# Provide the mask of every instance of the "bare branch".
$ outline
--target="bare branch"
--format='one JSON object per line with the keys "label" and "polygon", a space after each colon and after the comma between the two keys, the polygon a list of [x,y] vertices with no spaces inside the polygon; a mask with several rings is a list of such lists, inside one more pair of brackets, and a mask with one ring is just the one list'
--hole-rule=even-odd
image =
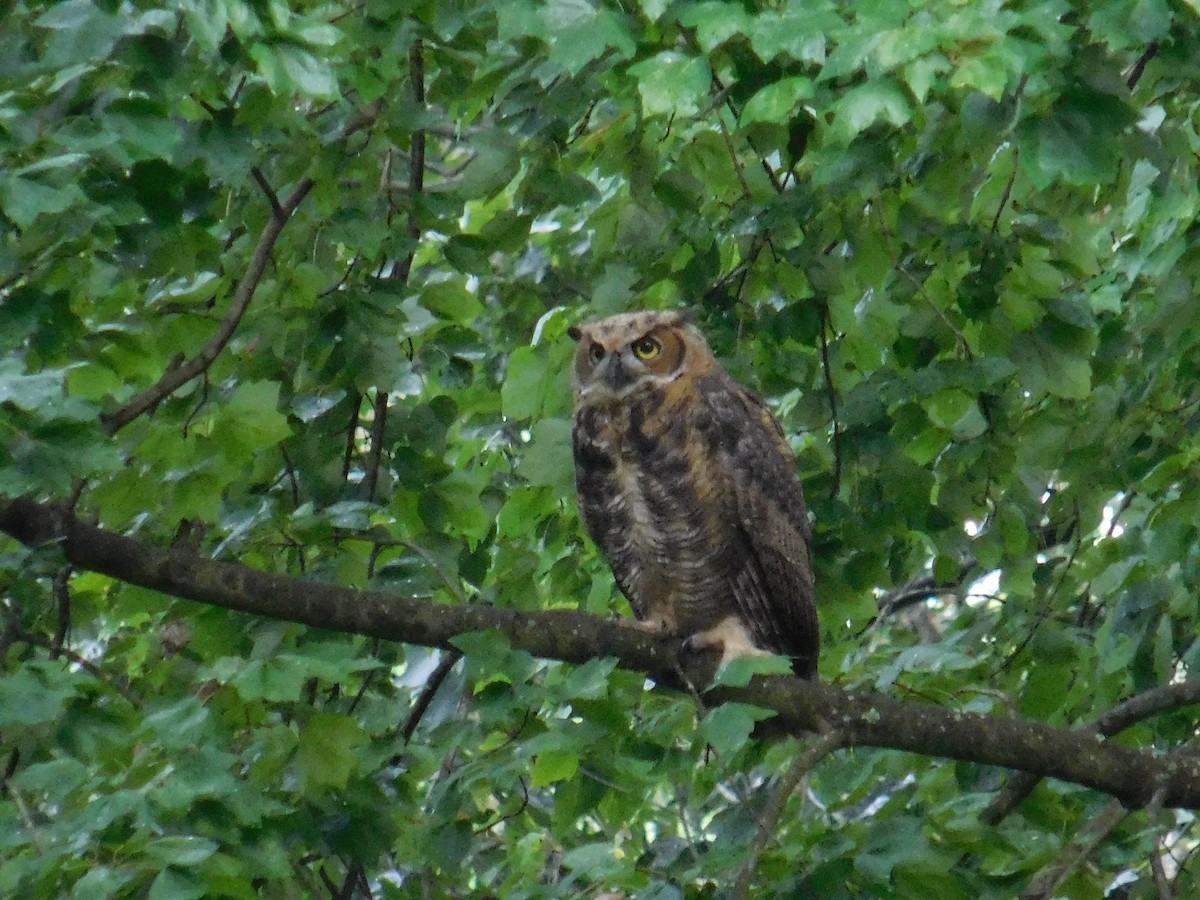
{"label": "bare branch", "polygon": [[1057,894],[1057,889],[1070,874],[1083,863],[1120,823],[1130,812],[1115,800],[1106,809],[1102,815],[1092,821],[1088,830],[1091,836],[1076,845],[1075,849],[1056,865],[1044,869],[1033,880],[1027,889],[1020,894],[1020,900],[1049,900]]}
{"label": "bare branch", "polygon": [[529,796],[528,787],[523,776],[519,776],[518,778],[522,793],[522,801],[518,808],[511,813],[501,815],[486,825],[475,828],[474,831],[477,834],[486,832],[506,821],[514,818],[519,815],[527,809],[529,804]]}
{"label": "bare branch", "polygon": [[23,631],[18,634],[18,640],[48,651],[52,654],[52,658],[62,657],[87,672],[99,681],[110,687],[119,694],[133,706],[140,707],[142,701],[126,687],[109,676],[98,666],[69,648],[56,647],[53,640]]}
{"label": "bare branch", "polygon": [[1002,214],[1010,199],[1019,167],[1019,147],[1015,142],[1012,146],[1013,163],[1011,171],[993,219],[990,231],[995,235],[998,231],[999,225]]}
{"label": "bare branch", "polygon": [[830,315],[828,306],[823,306],[821,310],[820,345],[822,366],[833,428],[832,437],[834,456],[833,487],[830,496],[835,499],[840,491],[842,463],[840,428],[837,403],[837,392],[833,381],[829,356],[827,332],[830,327]]}
{"label": "bare branch", "polygon": [[1158,41],[1152,41],[1147,45],[1146,49],[1130,68],[1127,73],[1126,82],[1128,88],[1132,91],[1140,80],[1148,63],[1156,56],[1160,48]]}
{"label": "bare branch", "polygon": [[286,215],[276,193],[259,168],[255,166],[250,169],[252,176],[266,197],[271,207],[273,215],[277,218],[281,218],[286,219]]}
{"label": "bare branch", "polygon": [[74,570],[68,566],[60,570],[56,575],[53,582],[53,592],[56,600],[57,610],[57,620],[56,629],[51,648],[51,659],[57,659],[62,652],[70,630],[71,622],[71,602],[69,582]]}
{"label": "bare branch", "polygon": [[305,176],[286,200],[281,203],[276,199],[273,215],[264,228],[253,256],[245,274],[235,291],[230,309],[213,336],[196,357],[166,371],[155,385],[139,394],[119,409],[101,415],[102,428],[110,436],[152,409],[181,387],[208,369],[232,338],[248,306],[261,279],[276,243],[284,227],[314,185],[314,181]]}
{"label": "bare branch", "polygon": [[[1163,847],[1162,834],[1155,835],[1154,846],[1149,858],[1150,865],[1156,888],[1158,900],[1173,900],[1174,893],[1168,876],[1163,865],[1162,856],[1165,851]],[[1159,790],[1154,796],[1146,809],[1147,820],[1152,824],[1161,811],[1163,791]]]}
{"label": "bare branch", "polygon": [[[1102,714],[1084,729],[1080,729],[1080,734],[1093,734],[1110,737],[1152,716],[1187,706],[1200,704],[1200,682],[1191,681],[1164,685],[1134,696]],[[1031,773],[1019,773],[1012,776],[980,816],[982,822],[989,825],[999,824],[1036,786],[1041,777]]]}
{"label": "bare branch", "polygon": [[[632,624],[564,609],[536,611],[498,608],[483,604],[442,604],[405,596],[350,589],[256,570],[242,565],[201,558],[185,547],[160,548],[78,520],[67,506],[22,498],[0,503],[0,530],[30,546],[56,542],[69,564],[152,590],[233,610],[332,630],[453,650],[456,635],[495,629],[515,646],[535,656],[579,664],[600,657],[615,657],[625,669],[646,673],[663,689],[687,690],[687,683],[709,684],[716,661],[707,655],[681,654],[679,639],[650,634]],[[709,688],[704,697],[712,705],[735,700],[773,710],[776,716],[761,723],[761,737],[818,732],[828,723],[842,734],[845,746],[878,747],[1015,769],[1072,782],[1113,796],[1129,807],[1143,807],[1162,788],[1164,807],[1200,808],[1200,754],[1176,753],[1167,755],[1100,740],[1094,735],[1006,716],[971,713],[783,676],[757,676],[745,688]]]}
{"label": "bare branch", "polygon": [[730,896],[735,900],[742,900],[749,897],[762,851],[773,836],[788,799],[802,779],[825,757],[839,748],[843,739],[837,731],[827,729],[807,750],[795,759],[781,778],[762,813],[757,831],[751,844],[749,856],[739,873]]}
{"label": "bare branch", "polygon": [[362,395],[355,391],[351,396],[350,412],[350,419],[346,429],[346,441],[343,456],[342,481],[348,480],[352,464],[356,442],[356,437],[361,407]]}
{"label": "bare branch", "polygon": [[434,697],[454,666],[462,657],[461,651],[454,650],[449,652],[441,659],[424,686],[402,729],[401,734],[404,744],[409,743],[419,723],[428,709]]}
{"label": "bare branch", "polygon": [[383,451],[388,410],[389,393],[379,386],[373,404],[373,416],[368,457],[366,462],[364,483],[367,502],[374,502],[383,458]]}

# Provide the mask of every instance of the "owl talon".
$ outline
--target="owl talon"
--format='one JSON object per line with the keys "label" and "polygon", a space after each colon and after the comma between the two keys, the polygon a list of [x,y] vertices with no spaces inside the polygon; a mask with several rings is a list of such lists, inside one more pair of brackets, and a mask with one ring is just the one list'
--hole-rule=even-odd
{"label": "owl talon", "polygon": [[634,628],[649,634],[660,634],[666,631],[666,623],[661,620],[652,619],[646,620],[635,620],[632,624]]}
{"label": "owl talon", "polygon": [[727,665],[731,660],[740,656],[772,656],[772,653],[756,646],[746,627],[735,618],[731,617],[722,621],[712,628],[690,635],[683,641],[682,649],[690,653],[716,651],[720,653],[719,666]]}

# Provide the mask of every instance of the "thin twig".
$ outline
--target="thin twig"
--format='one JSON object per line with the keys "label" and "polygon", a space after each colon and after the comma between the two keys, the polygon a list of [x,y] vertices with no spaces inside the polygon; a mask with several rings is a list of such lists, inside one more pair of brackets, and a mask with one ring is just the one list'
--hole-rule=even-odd
{"label": "thin twig", "polygon": [[[408,231],[412,244],[407,255],[392,268],[390,279],[407,283],[414,262],[421,231],[416,212],[416,196],[423,191],[425,174],[426,136],[422,129],[413,132],[409,157],[409,198]],[[373,406],[374,412],[365,478],[365,490],[367,502],[374,502],[384,455],[384,446],[389,394],[382,385],[376,387],[376,394]],[[417,37],[410,48],[409,65],[414,101],[419,107],[425,107],[426,97],[423,41]]]}
{"label": "thin twig", "polygon": [[[101,669],[89,660],[69,648],[61,647],[58,651],[59,656],[78,666],[104,684],[112,688],[131,704],[136,707],[141,707],[141,700],[120,683],[111,678]],[[47,638],[21,631],[17,638],[22,642],[39,647],[53,653],[55,649],[53,642]]]}
{"label": "thin twig", "polygon": [[348,480],[352,463],[356,442],[357,431],[361,409],[362,395],[354,391],[351,396],[351,411],[350,420],[347,426],[347,434],[343,456],[342,477],[343,482]]}
{"label": "thin twig", "polygon": [[275,245],[284,227],[313,187],[313,180],[305,176],[281,205],[276,197],[272,215],[265,226],[246,272],[234,293],[230,309],[220,324],[217,331],[196,357],[164,373],[157,383],[111,413],[101,414],[102,429],[110,436],[153,408],[181,387],[207,370],[230,341],[247,309],[266,268]]}
{"label": "thin twig", "polygon": [[22,632],[21,623],[21,611],[15,600],[10,599],[11,606],[7,607],[4,627],[0,634],[0,667],[4,664],[9,648],[19,639]]}
{"label": "thin twig", "polygon": [[279,200],[278,195],[257,166],[253,166],[250,171],[252,176],[266,197],[271,207],[273,216],[280,219],[286,219],[287,215]]}
{"label": "thin twig", "polygon": [[[747,140],[751,150],[759,160],[760,165],[777,193],[783,193],[784,188],[777,175],[765,158],[754,145],[752,141]],[[717,96],[722,98],[736,121],[740,118],[740,113],[735,104],[728,89],[717,75],[713,74],[711,80],[712,85],[716,90]],[[693,44],[693,48],[697,48],[692,37],[688,35]]]}
{"label": "thin twig", "polygon": [[1003,671],[1014,662],[1030,643],[1040,627],[1051,614],[1053,604],[1063,586],[1066,576],[1073,565],[1082,546],[1082,539],[1077,534],[1074,546],[1065,564],[1058,574],[1055,584],[1049,592],[1037,617],[1025,636],[1018,645],[996,668],[993,674],[997,674]]}
{"label": "thin twig", "polygon": [[826,756],[838,749],[843,739],[842,735],[836,730],[827,730],[817,738],[801,755],[796,758],[781,777],[762,812],[756,834],[750,846],[750,854],[740,871],[730,896],[734,900],[743,900],[749,896],[757,870],[760,857],[766,845],[775,834],[775,830],[789,798],[801,780]]}
{"label": "thin twig", "polygon": [[1126,80],[1127,87],[1132,91],[1136,86],[1143,74],[1147,65],[1157,54],[1160,48],[1159,41],[1152,41],[1148,44],[1146,49],[1130,68],[1127,75]]}
{"label": "thin twig", "polygon": [[388,408],[389,394],[383,387],[377,387],[373,408],[373,417],[364,483],[367,502],[374,502],[382,464]]}
{"label": "thin twig", "polygon": [[1167,874],[1161,857],[1164,850],[1161,845],[1161,838],[1156,838],[1154,850],[1150,855],[1150,864],[1156,887],[1158,900],[1174,900],[1174,892],[1169,878]]}
{"label": "thin twig", "polygon": [[281,444],[280,449],[285,466],[285,474],[289,482],[293,504],[294,507],[299,507],[301,502],[301,495],[298,480],[295,469],[285,446]]}
{"label": "thin twig", "polygon": [[[353,714],[359,704],[380,670],[379,668],[371,668],[366,673],[358,690],[352,699],[347,711],[347,715]],[[378,639],[374,639],[371,653],[372,657],[378,657],[380,643]]]}
{"label": "thin twig", "polygon": [[1012,143],[1013,161],[1012,169],[995,214],[993,220],[990,231],[993,235],[997,233],[1002,213],[1009,201],[1011,196],[1017,174],[1019,161],[1019,148],[1017,144]]}
{"label": "thin twig", "polygon": [[[737,177],[742,187],[743,195],[746,200],[752,200],[753,195],[745,175],[745,171],[731,136],[722,115],[718,112],[716,116],[720,131],[729,154]],[[716,75],[713,80],[716,82]]]}
{"label": "thin twig", "polygon": [[[1155,834],[1154,846],[1149,858],[1149,862],[1154,879],[1159,900],[1173,900],[1173,890],[1162,861],[1163,848],[1161,834]],[[1161,812],[1166,789],[1160,788],[1154,795],[1145,810],[1148,823],[1152,824]]]}
{"label": "thin twig", "polygon": [[1058,864],[1042,870],[1033,880],[1027,889],[1020,894],[1020,900],[1047,900],[1055,896],[1059,887],[1096,849],[1111,833],[1130,812],[1118,801],[1113,800],[1100,816],[1093,820],[1088,830],[1092,834],[1087,840],[1076,845],[1076,849]]}
{"label": "thin twig", "polygon": [[462,651],[447,651],[430,676],[422,690],[402,729],[401,734],[404,744],[409,743],[412,736],[431,703],[435,695],[456,663],[462,658]]}
{"label": "thin twig", "polygon": [[7,789],[8,783],[16,771],[20,758],[20,752],[15,746],[10,752],[2,774],[0,774],[0,794],[4,793]]}
{"label": "thin twig", "polygon": [[832,438],[834,457],[833,485],[830,498],[836,499],[840,491],[840,484],[842,465],[840,426],[837,402],[837,392],[833,381],[829,356],[827,331],[830,327],[830,308],[826,305],[821,307],[821,315],[820,340],[822,367],[824,375],[833,428]]}
{"label": "thin twig", "polygon": [[71,623],[71,601],[69,583],[74,570],[72,566],[66,566],[57,573],[53,581],[53,594],[56,600],[57,612],[56,630],[51,645],[51,659],[56,659],[60,656],[70,631]]}
{"label": "thin twig", "polygon": [[519,807],[511,813],[500,816],[486,825],[475,828],[473,833],[480,834],[486,832],[506,821],[513,819],[525,811],[529,805],[529,796],[528,787],[523,776],[518,776],[523,798]]}

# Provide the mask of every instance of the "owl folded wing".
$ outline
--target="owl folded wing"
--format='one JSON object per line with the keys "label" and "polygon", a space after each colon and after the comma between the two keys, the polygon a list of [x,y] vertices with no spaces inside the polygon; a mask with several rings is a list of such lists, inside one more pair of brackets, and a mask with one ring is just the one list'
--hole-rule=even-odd
{"label": "owl folded wing", "polygon": [[765,647],[796,658],[795,671],[805,678],[814,675],[819,649],[819,628],[815,610],[810,542],[811,526],[796,473],[794,459],[778,424],[758,399],[743,389],[719,403],[717,412],[727,430],[722,449],[726,455],[730,494],[726,499],[730,515],[739,523],[743,545],[734,564],[732,590],[739,614]]}

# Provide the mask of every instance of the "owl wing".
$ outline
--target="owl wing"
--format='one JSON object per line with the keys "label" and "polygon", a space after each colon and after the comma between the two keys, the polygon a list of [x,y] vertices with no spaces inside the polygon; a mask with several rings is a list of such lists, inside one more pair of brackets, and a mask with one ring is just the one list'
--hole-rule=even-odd
{"label": "owl wing", "polygon": [[811,525],[796,472],[794,458],[780,425],[759,399],[731,379],[723,378],[719,388],[705,393],[710,416],[705,423],[718,458],[722,461],[727,521],[734,525],[731,586],[738,613],[762,647],[795,657],[794,670],[803,677],[814,676],[819,650],[819,632],[814,599],[814,582],[810,550]]}

